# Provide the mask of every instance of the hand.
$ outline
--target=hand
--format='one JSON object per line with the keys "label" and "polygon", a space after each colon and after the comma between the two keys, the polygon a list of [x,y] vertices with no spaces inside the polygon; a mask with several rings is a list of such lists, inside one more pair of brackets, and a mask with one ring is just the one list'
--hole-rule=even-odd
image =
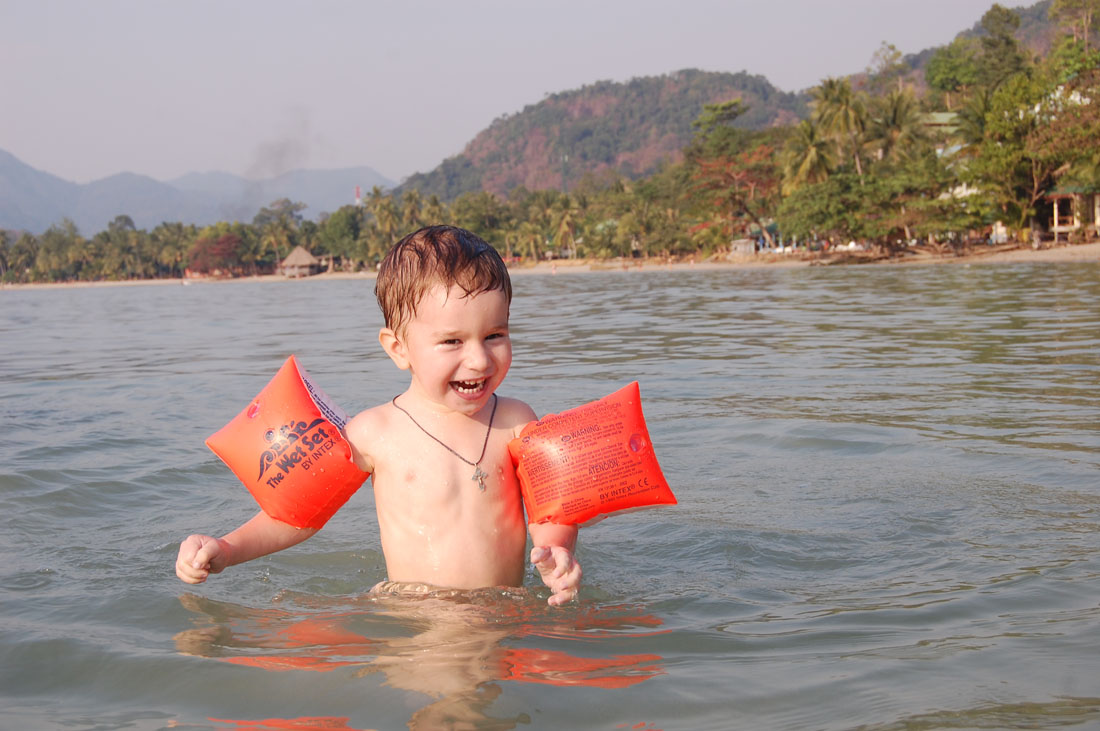
{"label": "hand", "polygon": [[559,606],[575,599],[578,593],[582,572],[580,565],[569,550],[560,546],[536,546],[531,553],[531,561],[538,570],[545,585],[553,592],[548,602],[551,606]]}
{"label": "hand", "polygon": [[211,573],[220,573],[228,564],[228,552],[222,542],[210,536],[200,535],[191,535],[181,543],[175,567],[177,576],[183,581],[190,584],[196,584],[203,583]]}

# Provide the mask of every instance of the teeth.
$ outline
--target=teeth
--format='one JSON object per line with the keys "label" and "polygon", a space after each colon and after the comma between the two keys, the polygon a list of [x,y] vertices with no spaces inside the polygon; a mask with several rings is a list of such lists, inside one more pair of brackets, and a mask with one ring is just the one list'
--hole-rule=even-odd
{"label": "teeth", "polygon": [[484,381],[455,381],[453,384],[456,390],[465,393],[473,393],[481,389],[484,384]]}

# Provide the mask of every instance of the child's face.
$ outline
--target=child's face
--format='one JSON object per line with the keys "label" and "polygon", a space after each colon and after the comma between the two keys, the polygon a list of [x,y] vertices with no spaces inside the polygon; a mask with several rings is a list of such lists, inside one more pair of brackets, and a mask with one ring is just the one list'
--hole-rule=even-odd
{"label": "child's face", "polygon": [[508,327],[509,307],[505,292],[497,290],[467,296],[461,288],[453,287],[448,291],[439,284],[425,294],[401,337],[396,339],[391,356],[400,367],[410,369],[414,388],[422,396],[442,407],[471,415],[483,408],[504,378],[511,364],[512,353]]}

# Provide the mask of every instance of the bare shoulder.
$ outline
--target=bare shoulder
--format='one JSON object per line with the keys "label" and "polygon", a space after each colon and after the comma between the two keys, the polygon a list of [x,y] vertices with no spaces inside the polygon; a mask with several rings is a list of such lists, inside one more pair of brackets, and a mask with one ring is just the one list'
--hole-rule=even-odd
{"label": "bare shoulder", "polygon": [[527,423],[536,420],[536,415],[532,408],[524,402],[517,399],[498,396],[499,400],[496,419],[499,425],[510,430],[517,435]]}
{"label": "bare shoulder", "polygon": [[393,410],[392,406],[388,402],[360,412],[349,420],[345,427],[345,435],[352,448],[358,466],[365,471],[373,472],[374,463],[373,454],[376,435],[385,433],[390,424]]}

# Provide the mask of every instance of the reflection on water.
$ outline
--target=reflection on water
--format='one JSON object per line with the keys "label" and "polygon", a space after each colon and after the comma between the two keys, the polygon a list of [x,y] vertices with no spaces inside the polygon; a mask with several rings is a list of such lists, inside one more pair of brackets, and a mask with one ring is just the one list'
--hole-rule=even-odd
{"label": "reflection on water", "polygon": [[229,725],[221,728],[232,728],[247,729],[251,731],[375,731],[370,729],[356,728],[347,725],[350,719],[346,717],[303,717],[291,719],[280,719],[276,718],[257,720],[208,719],[214,722]]}
{"label": "reflection on water", "polygon": [[[254,609],[189,594],[180,597],[181,605],[196,616],[193,627],[177,634],[174,639],[178,652],[273,672],[350,670],[355,677],[382,672],[387,686],[426,695],[432,701],[413,712],[408,725],[414,729],[452,728],[459,724],[504,729],[532,721],[526,712],[507,719],[491,716],[489,708],[501,692],[501,681],[615,689],[636,685],[664,672],[659,654],[577,656],[564,651],[519,645],[527,636],[586,638],[594,654],[600,638],[653,635],[652,631],[633,633],[633,627],[659,628],[660,619],[619,606],[579,607],[573,612],[548,613],[538,596],[523,590],[486,590],[477,592],[442,591],[415,597],[365,596],[354,611],[298,612],[282,609]],[[272,728],[347,728],[348,718],[321,717],[278,720],[233,721],[240,725],[262,724]]]}

